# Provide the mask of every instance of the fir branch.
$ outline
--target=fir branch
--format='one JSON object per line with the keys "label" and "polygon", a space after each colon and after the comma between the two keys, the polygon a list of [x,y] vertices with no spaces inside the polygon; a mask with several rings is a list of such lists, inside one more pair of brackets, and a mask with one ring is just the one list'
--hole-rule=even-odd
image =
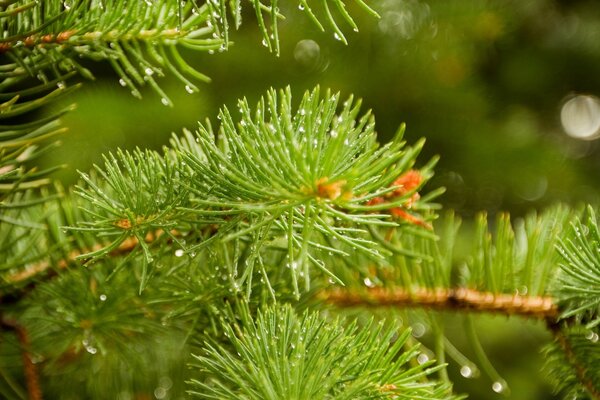
{"label": "fir branch", "polygon": [[[552,376],[557,389],[567,395],[579,397],[586,394],[593,400],[600,400],[600,388],[598,384],[600,376],[598,373],[597,364],[600,359],[600,350],[598,346],[598,334],[592,331],[592,335],[586,334],[585,336],[576,328],[569,328],[557,322],[548,322],[547,327],[553,333],[555,341],[561,351],[557,352],[553,346],[548,346],[546,350],[547,368]],[[568,368],[560,365],[566,361]],[[570,376],[574,371],[575,379]]]}
{"label": "fir branch", "polygon": [[475,290],[463,288],[451,289],[446,288],[432,289],[413,289],[409,291],[402,288],[376,288],[358,292],[352,292],[340,289],[325,290],[316,294],[317,298],[338,307],[354,307],[358,306],[375,307],[410,307],[427,308],[442,310],[452,310],[468,312],[486,312],[522,316],[552,321],[556,321],[559,315],[557,307],[552,298],[546,297],[499,294],[488,292],[480,292]]}
{"label": "fir branch", "polygon": [[36,364],[33,362],[33,358],[31,352],[29,334],[26,328],[15,320],[2,316],[0,319],[0,325],[7,330],[15,332],[21,349],[26,386],[29,400],[42,400],[42,393],[39,375]]}

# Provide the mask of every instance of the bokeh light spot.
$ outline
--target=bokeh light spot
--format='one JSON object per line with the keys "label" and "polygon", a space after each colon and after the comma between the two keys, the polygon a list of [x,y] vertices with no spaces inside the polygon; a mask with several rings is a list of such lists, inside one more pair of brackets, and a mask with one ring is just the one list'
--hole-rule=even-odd
{"label": "bokeh light spot", "polygon": [[600,135],[600,101],[597,97],[589,95],[578,95],[566,101],[562,106],[560,115],[562,125],[566,133],[570,136],[579,139],[588,140],[597,139]]}

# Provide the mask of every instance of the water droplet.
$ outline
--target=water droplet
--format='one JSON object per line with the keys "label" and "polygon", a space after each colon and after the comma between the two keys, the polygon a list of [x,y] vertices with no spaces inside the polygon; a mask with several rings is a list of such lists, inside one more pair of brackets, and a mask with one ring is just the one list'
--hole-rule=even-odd
{"label": "water droplet", "polygon": [[152,68],[147,67],[144,71],[147,76],[150,76],[154,74],[154,70],[150,69]]}
{"label": "water droplet", "polygon": [[332,138],[336,138],[338,136],[338,132],[336,130],[332,130],[330,131],[330,135]]}
{"label": "water droplet", "polygon": [[119,79],[119,84],[124,87],[127,85],[125,80],[123,79]]}
{"label": "water droplet", "polygon": [[497,381],[492,384],[492,390],[497,393],[501,393],[505,391],[506,387],[505,383],[498,381]]}
{"label": "water droplet", "polygon": [[107,296],[105,294],[101,294],[99,297],[100,301],[105,301],[107,300]]}
{"label": "water droplet", "polygon": [[163,97],[162,99],[161,97],[161,103],[166,106],[170,106],[171,104],[171,103],[168,98]]}
{"label": "water droplet", "polygon": [[57,83],[57,87],[60,89],[64,89],[66,87],[66,83],[63,81],[61,81]]}
{"label": "water droplet", "polygon": [[516,289],[518,295],[524,296],[527,295],[528,291],[528,287],[524,285]]}
{"label": "water droplet", "polygon": [[266,39],[263,38],[261,43],[263,43],[261,44],[265,47],[268,47],[268,43]]}
{"label": "water droplet", "polygon": [[175,256],[178,257],[182,257],[184,253],[185,252],[181,249],[177,249],[175,252]]}
{"label": "water droplet", "polygon": [[299,110],[299,114],[303,116],[304,115],[306,114],[306,110],[302,108],[302,109]]}
{"label": "water droplet", "polygon": [[372,281],[367,277],[366,279],[365,277],[363,281],[365,285],[366,286],[370,288],[375,287],[375,283]]}
{"label": "water droplet", "polygon": [[591,331],[587,333],[585,337],[589,340],[595,343],[596,341],[597,343],[599,339],[599,335],[596,333],[592,331]]}
{"label": "water droplet", "polygon": [[85,348],[87,352],[93,355],[97,353],[97,349],[95,347],[91,346],[86,346]]}
{"label": "water droplet", "polygon": [[428,355],[424,353],[420,353],[417,358],[417,361],[419,364],[423,364],[430,360],[429,359]]}
{"label": "water droplet", "polygon": [[338,33],[334,33],[334,38],[339,41],[343,40],[342,39],[342,38]]}
{"label": "water droplet", "polygon": [[303,11],[305,8],[304,4],[299,4],[298,7],[299,10]]}
{"label": "water droplet", "polygon": [[167,392],[167,390],[166,389],[162,387],[159,387],[154,390],[154,397],[159,400],[166,398]]}
{"label": "water droplet", "polygon": [[195,89],[188,85],[185,85],[185,89],[187,93],[191,94],[194,93]]}
{"label": "water droplet", "polygon": [[471,378],[473,375],[473,371],[471,367],[466,365],[465,365],[461,367],[460,372],[461,375],[466,378]]}
{"label": "water droplet", "polygon": [[423,336],[426,332],[427,329],[425,325],[422,323],[416,322],[418,323],[413,324],[412,327],[412,334],[415,338],[419,338]]}

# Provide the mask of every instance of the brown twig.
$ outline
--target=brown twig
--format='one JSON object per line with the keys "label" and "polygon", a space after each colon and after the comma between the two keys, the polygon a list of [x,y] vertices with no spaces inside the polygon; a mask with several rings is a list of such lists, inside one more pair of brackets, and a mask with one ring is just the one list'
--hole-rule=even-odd
{"label": "brown twig", "polygon": [[28,396],[28,400],[42,400],[42,393],[38,371],[31,354],[30,349],[29,336],[25,327],[21,325],[15,320],[3,317],[0,321],[1,326],[6,329],[14,331],[20,344],[21,348],[24,372]]}
{"label": "brown twig", "polygon": [[382,289],[376,288],[360,292],[352,292],[342,289],[328,290],[319,293],[318,297],[339,307],[366,306],[382,306],[423,307],[444,310],[459,310],[479,312],[490,312],[511,315],[518,315],[555,321],[558,317],[558,309],[551,297],[527,296],[504,294],[497,294],[462,288],[454,289],[423,289],[408,291],[401,289]]}

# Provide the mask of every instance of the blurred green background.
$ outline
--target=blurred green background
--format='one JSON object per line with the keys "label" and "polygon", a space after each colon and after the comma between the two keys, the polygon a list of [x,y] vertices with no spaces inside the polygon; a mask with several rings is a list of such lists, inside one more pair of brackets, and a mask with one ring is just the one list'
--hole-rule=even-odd
{"label": "blurred green background", "polygon": [[[352,4],[349,8],[361,31],[357,34],[346,28],[348,47],[336,40],[331,33],[321,33],[294,5],[282,10],[287,19],[280,24],[281,54],[278,58],[261,45],[261,40],[250,13],[240,31],[232,35],[234,45],[225,53],[186,54],[189,62],[214,80],[202,86],[199,94],[188,95],[181,83],[164,79],[161,83],[176,105],[174,109],[163,106],[158,96],[148,89],[143,100],[136,100],[122,87],[108,66],[89,65],[97,77],[68,99],[77,103],[79,109],[63,118],[70,131],[63,139],[63,145],[44,162],[69,165],[57,175],[66,185],[76,182],[76,170],[89,170],[92,164],[101,162],[101,154],[115,149],[140,147],[161,148],[173,132],[195,127],[198,120],[215,119],[219,106],[235,107],[236,99],[246,96],[253,104],[268,88],[290,85],[297,95],[315,85],[363,98],[364,109],[373,109],[382,141],[394,133],[401,122],[406,122],[409,143],[426,136],[427,144],[421,159],[424,164],[433,154],[442,156],[430,187],[445,186],[448,190],[439,202],[467,218],[482,210],[489,212],[508,211],[518,216],[560,201],[575,204],[598,201],[597,172],[600,166],[600,149],[596,139],[600,124],[600,52],[600,3],[596,1],[516,0],[508,1],[462,0],[375,0],[367,2],[382,15],[377,21]],[[529,321],[484,317],[477,321],[496,367],[512,386],[511,399],[544,399],[553,398],[539,371],[542,364],[541,346],[549,337],[541,326]],[[450,374],[456,378],[458,392],[469,392],[474,399],[499,398],[485,377],[470,381],[459,376],[455,365]],[[459,344],[465,340],[458,327],[452,336]]]}

